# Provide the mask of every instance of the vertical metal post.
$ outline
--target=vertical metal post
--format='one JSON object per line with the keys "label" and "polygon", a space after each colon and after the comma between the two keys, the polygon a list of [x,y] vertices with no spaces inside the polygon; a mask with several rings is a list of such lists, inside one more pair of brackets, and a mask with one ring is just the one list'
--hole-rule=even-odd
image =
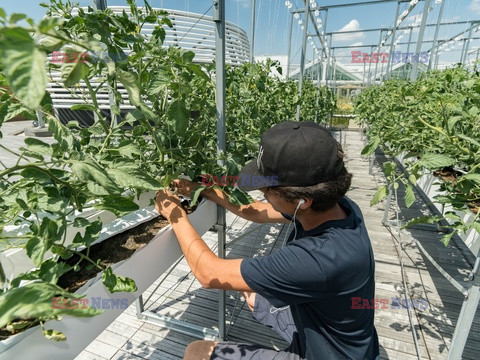
{"label": "vertical metal post", "polygon": [[363,61],[363,73],[362,82],[362,86],[365,86],[365,79],[366,65],[366,61]]}
{"label": "vertical metal post", "polygon": [[327,24],[328,16],[328,7],[325,11],[325,18],[323,24],[323,31],[322,50],[322,81],[325,85],[326,83],[326,64],[327,56],[325,47],[326,41]]}
{"label": "vertical metal post", "polygon": [[432,47],[431,52],[430,50],[430,55],[427,69],[430,70],[431,68],[434,53],[438,52],[437,51],[436,46],[437,48],[437,42],[439,30],[440,25],[443,13],[445,2],[447,0],[443,0],[441,4],[437,20]]}
{"label": "vertical metal post", "polygon": [[287,72],[286,76],[288,80],[289,77],[290,71],[291,51],[291,46],[292,34],[293,26],[294,16],[293,12],[291,12],[290,17],[290,23],[289,36],[288,45],[287,64]]}
{"label": "vertical metal post", "polygon": [[465,41],[464,46],[465,48],[463,54],[462,53],[463,57],[462,56],[461,60],[462,63],[466,63],[467,60],[469,47],[472,35],[473,27],[474,29],[475,25],[472,25],[469,30],[468,35],[468,37]]}
{"label": "vertical metal post", "polygon": [[399,16],[400,4],[399,0],[397,3],[396,13],[395,16],[394,25],[392,33],[392,37],[390,46],[390,50],[387,67],[387,73],[391,71],[392,63],[393,51],[394,47],[395,37],[397,26],[397,20]]}
{"label": "vertical metal post", "polygon": [[325,86],[327,86],[328,82],[327,80],[330,75],[331,78],[331,75],[332,71],[330,61],[331,63],[331,55],[332,49],[331,47],[332,43],[332,39],[333,35],[331,34],[329,37],[328,52],[328,56],[326,60],[326,67],[325,72],[326,76],[325,81]]}
{"label": "vertical metal post", "polygon": [[254,64],[254,51],[255,31],[255,13],[256,1],[254,0],[252,0],[251,5],[251,35],[250,54],[250,63]]}
{"label": "vertical metal post", "polygon": [[378,63],[380,60],[379,56],[381,45],[382,37],[383,33],[383,29],[382,31],[381,29],[380,34],[378,48],[377,55],[378,53],[378,60],[375,65],[374,78],[374,82],[376,82],[377,72],[378,67]]}
{"label": "vertical metal post", "polygon": [[[425,27],[428,15],[431,0],[425,0],[424,8],[422,18],[420,29],[417,41],[415,54],[420,54],[422,47],[423,39],[425,31]],[[418,74],[418,69],[419,61],[414,61],[412,71],[410,75],[410,80],[413,81],[417,78]]]}
{"label": "vertical metal post", "polygon": [[[413,27],[410,27],[409,38],[407,46],[407,54],[409,54],[410,48],[412,37],[413,31]],[[410,70],[406,69],[407,63],[406,61],[404,68],[407,72],[405,79],[405,80],[409,78]]]}
{"label": "vertical metal post", "polygon": [[96,9],[101,10],[105,10],[107,7],[107,0],[95,0],[95,5]]}
{"label": "vertical metal post", "polygon": [[372,45],[370,48],[370,55],[368,71],[367,81],[367,85],[369,86],[371,82],[371,59],[374,47]]}
{"label": "vertical metal post", "polygon": [[470,330],[480,299],[480,252],[477,256],[473,269],[470,276],[471,282],[471,286],[468,291],[468,295],[464,300],[453,336],[450,348],[447,356],[447,360],[461,360],[463,352]]}
{"label": "vertical metal post", "polygon": [[[317,58],[317,92],[315,108],[315,120],[313,121],[317,122],[318,116],[318,109],[320,94],[321,96],[320,89],[321,91],[320,82],[320,62]],[[312,66],[313,68],[313,65]]]}
{"label": "vertical metal post", "polygon": [[[224,155],[226,148],[225,131],[226,133],[225,122],[225,0],[213,0],[213,19],[216,29],[215,33],[216,49],[216,116],[217,124],[216,128],[217,134],[217,153],[219,157]],[[226,224],[226,215],[225,208],[217,206],[218,243],[218,255],[221,259],[225,257],[225,244],[226,236],[225,232]],[[225,339],[225,316],[226,294],[224,290],[219,290],[219,338]],[[221,166],[225,165],[223,160],[218,160]]]}
{"label": "vertical metal post", "polygon": [[[308,27],[309,11],[309,2],[305,0],[305,12],[304,29],[302,43],[301,59],[300,63],[299,82],[299,89],[298,87],[299,96],[301,99],[302,93],[303,81],[305,62],[305,58],[307,34]],[[300,105],[297,105],[296,117],[296,121],[300,121]]]}

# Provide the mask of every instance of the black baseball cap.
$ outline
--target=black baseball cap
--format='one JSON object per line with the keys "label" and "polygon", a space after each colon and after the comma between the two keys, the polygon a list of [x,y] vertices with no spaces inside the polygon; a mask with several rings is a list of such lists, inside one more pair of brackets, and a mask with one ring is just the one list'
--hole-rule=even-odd
{"label": "black baseball cap", "polygon": [[310,186],[324,182],[336,177],[344,167],[343,161],[337,163],[338,143],[326,128],[313,122],[306,122],[286,121],[273,126],[262,135],[257,159],[250,162],[240,171],[237,185],[241,190],[249,191],[271,186]]}

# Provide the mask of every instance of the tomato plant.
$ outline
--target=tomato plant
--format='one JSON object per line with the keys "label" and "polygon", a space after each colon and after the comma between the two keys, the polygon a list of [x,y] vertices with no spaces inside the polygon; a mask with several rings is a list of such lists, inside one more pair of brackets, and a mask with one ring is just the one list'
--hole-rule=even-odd
{"label": "tomato plant", "polygon": [[[404,174],[397,174],[395,162],[384,163],[384,171],[390,185],[397,186],[400,181],[406,186],[405,201],[408,207],[414,202],[415,198],[411,185],[416,183],[417,179],[425,173],[450,168],[460,175],[453,181],[441,181],[440,186],[443,195],[437,195],[434,200],[438,203],[447,205],[454,210],[467,210],[469,205],[480,201],[480,165],[478,161],[480,154],[480,124],[479,120],[480,106],[480,73],[460,66],[442,71],[435,71],[424,74],[414,82],[399,80],[390,80],[379,86],[368,88],[358,97],[355,110],[368,129],[369,142],[363,150],[362,154],[371,154],[379,147],[391,158],[402,155],[406,162],[407,180]],[[443,215],[450,220],[454,231],[444,236],[443,240],[446,245],[454,234],[467,231],[472,228],[479,232],[478,212],[472,221],[466,223],[453,211],[448,211]],[[389,185],[380,187],[372,200],[372,204],[381,201],[388,193]],[[436,222],[437,218],[414,219],[411,223],[423,221]]]}
{"label": "tomato plant", "polygon": [[[62,297],[76,301],[80,295],[69,293],[56,284],[60,276],[71,270],[78,271],[87,266],[103,272],[102,279],[109,291],[136,291],[134,280],[117,275],[89,257],[90,246],[99,236],[103,225],[100,220],[90,221],[80,214],[86,209],[93,208],[110,211],[120,216],[139,208],[134,199],[142,193],[168,186],[172,179],[184,174],[196,180],[203,174],[236,175],[245,162],[256,156],[260,134],[275,123],[294,118],[297,105],[301,104],[303,120],[313,120],[316,110],[323,116],[331,112],[335,105],[333,94],[325,88],[318,89],[306,80],[302,99],[297,95],[297,82],[280,80],[272,75],[272,67],[281,70],[275,62],[227,68],[227,153],[217,155],[216,144],[214,65],[200,65],[194,62],[195,53],[174,47],[162,47],[166,27],[171,26],[167,13],[153,8],[145,1],[145,8],[137,8],[135,0],[127,0],[131,11],[115,14],[109,10],[80,9],[70,1],[52,0],[46,6],[47,16],[37,24],[23,15],[13,13],[9,18],[0,8],[0,124],[20,113],[34,120],[40,112],[55,140],[53,144],[34,138],[25,138],[25,145],[18,150],[9,149],[0,143],[0,147],[17,159],[15,166],[0,169],[0,251],[21,247],[37,267],[8,280],[0,266],[0,327],[13,331],[53,319],[59,319],[60,315],[93,316],[99,312],[94,309],[52,309],[52,297]],[[59,72],[61,80],[58,85],[75,95],[80,83],[86,88],[82,104],[72,106],[70,110],[90,110],[97,116],[93,126],[81,127],[75,120],[64,124],[54,115],[50,94],[45,90],[48,79]],[[85,52],[102,53],[120,61],[100,61],[86,56],[77,61],[60,63],[47,61],[47,56],[55,51],[65,52],[70,60]],[[111,116],[105,116],[96,98],[106,91],[112,94]],[[232,186],[225,189],[238,204],[250,198]],[[123,117],[120,110],[124,102],[122,89],[127,90],[129,103],[136,108]],[[64,334],[44,329],[45,336],[55,340],[64,340]],[[2,231],[11,224],[22,228],[21,235]],[[152,24],[154,29],[148,37],[141,31],[145,24]],[[81,258],[76,264],[70,265],[63,261],[75,255]],[[72,242],[67,240],[67,229],[76,229]],[[24,19],[29,27],[18,25]],[[219,165],[218,159],[226,161],[224,166]],[[317,96],[320,106],[315,110]]]}

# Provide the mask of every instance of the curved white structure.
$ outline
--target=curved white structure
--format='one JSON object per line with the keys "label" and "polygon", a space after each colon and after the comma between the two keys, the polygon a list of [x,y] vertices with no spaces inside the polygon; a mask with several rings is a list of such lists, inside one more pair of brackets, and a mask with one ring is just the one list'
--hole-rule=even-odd
{"label": "curved white structure", "polygon": [[[202,64],[214,63],[215,55],[215,24],[211,16],[204,16],[200,14],[175,10],[164,9],[172,23],[173,27],[164,26],[166,35],[163,47],[175,46],[195,52],[194,62]],[[84,123],[91,123],[93,119],[93,112],[83,110],[75,111],[75,115],[69,112],[71,106],[80,104],[91,103],[86,85],[82,82],[71,88],[64,88],[59,71],[52,71],[50,81],[46,87],[51,96],[57,117],[67,117],[66,122],[73,117]],[[250,55],[250,45],[245,31],[233,23],[226,22],[225,29],[226,63],[233,66],[238,66],[249,61]],[[107,87],[105,85],[97,94],[96,98],[101,109],[108,111],[112,105]],[[122,111],[127,111],[135,108],[129,103],[127,91],[119,83],[119,90],[124,100],[124,104],[120,106]],[[131,9],[127,6],[108,6],[116,14],[120,14],[124,11],[128,14]],[[147,24],[143,26],[142,33],[149,36],[154,29],[154,24]],[[91,81],[93,88],[101,83],[94,80]],[[49,56],[49,62],[53,58]]]}

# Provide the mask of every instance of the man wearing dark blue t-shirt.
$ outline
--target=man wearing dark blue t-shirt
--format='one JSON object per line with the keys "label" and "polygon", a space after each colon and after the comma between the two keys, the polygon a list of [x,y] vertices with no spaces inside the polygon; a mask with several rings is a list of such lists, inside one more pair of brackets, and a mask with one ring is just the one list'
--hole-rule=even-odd
{"label": "man wearing dark blue t-shirt", "polygon": [[[204,287],[242,291],[256,319],[274,330],[290,343],[289,348],[279,351],[254,344],[202,341],[192,342],[186,349],[184,359],[300,359],[375,359],[379,357],[378,339],[374,325],[374,310],[362,310],[352,306],[353,301],[374,299],[374,257],[361,212],[357,205],[345,196],[351,182],[351,176],[344,167],[342,148],[326,129],[315,123],[286,121],[271,128],[263,134],[257,159],[246,165],[239,175],[238,186],[245,191],[260,189],[268,202],[257,202],[241,206],[230,203],[226,194],[216,187],[202,191],[202,195],[245,219],[260,223],[271,222],[293,222],[294,229],[281,249],[267,256],[242,259],[220,259],[210,250],[191,225],[177,198],[167,191],[158,191],[156,200],[157,210],[170,221],[192,272]],[[180,193],[189,194],[197,184],[178,179],[175,184]]]}

